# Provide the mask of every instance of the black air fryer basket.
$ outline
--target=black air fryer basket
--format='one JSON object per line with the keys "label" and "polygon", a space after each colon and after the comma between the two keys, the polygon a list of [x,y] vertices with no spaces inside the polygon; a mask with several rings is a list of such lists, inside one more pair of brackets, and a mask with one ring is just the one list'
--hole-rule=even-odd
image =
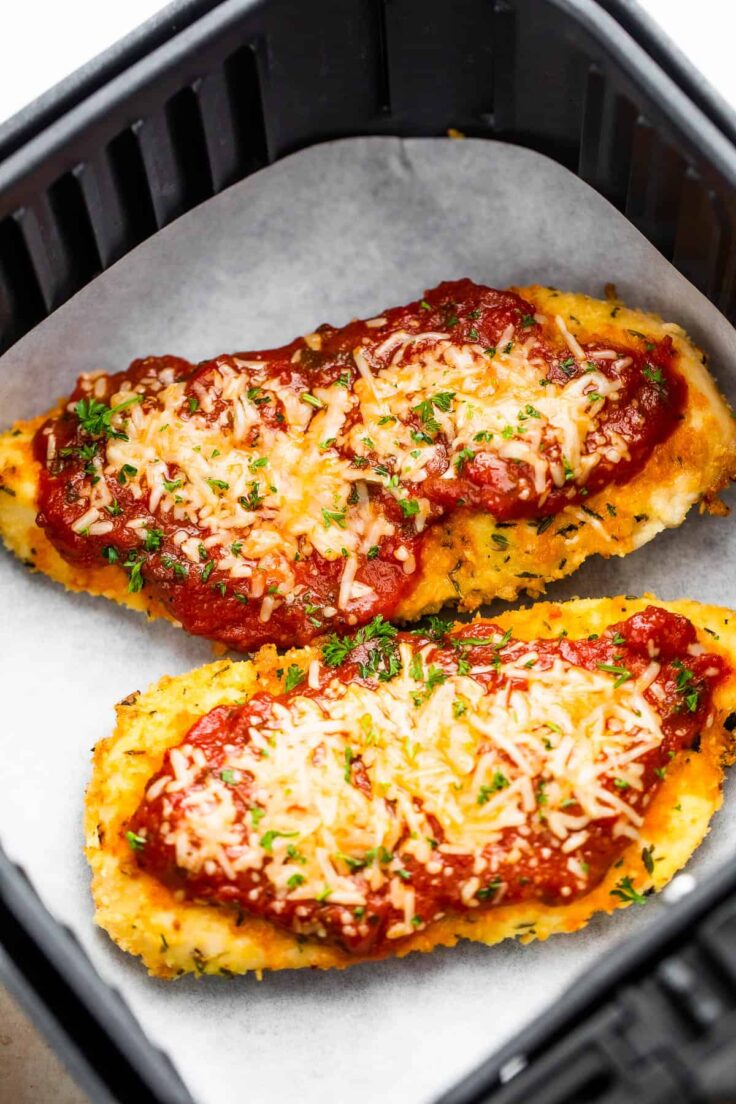
{"label": "black air fryer basket", "polygon": [[[178,0],[135,33],[0,128],[0,351],[4,350],[131,248],[198,203],[290,152],[328,139],[369,134],[444,136],[449,129],[528,146],[559,161],[603,194],[730,320],[736,319],[736,118],[629,0],[222,0]],[[445,1104],[543,1104],[736,1101],[736,863],[671,907],[657,928],[608,956],[552,1009],[442,1099]],[[23,873],[0,852],[0,971],[95,1101],[191,1104],[192,1098],[167,1058],[148,1041],[117,993],[105,986],[70,932],[53,921]]]}

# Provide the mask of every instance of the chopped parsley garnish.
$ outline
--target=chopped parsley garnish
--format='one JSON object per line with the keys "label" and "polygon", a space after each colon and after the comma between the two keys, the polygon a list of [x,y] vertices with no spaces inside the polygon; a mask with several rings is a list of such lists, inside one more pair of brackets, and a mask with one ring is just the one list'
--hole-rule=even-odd
{"label": "chopped parsley garnish", "polygon": [[298,831],[285,832],[274,830],[269,830],[260,838],[260,845],[267,853],[272,853],[272,849],[273,841],[278,838],[289,838],[298,836]]}
{"label": "chopped parsley garnish", "polygon": [[302,683],[306,676],[304,671],[297,664],[291,664],[287,670],[284,685],[286,693],[291,691]]}
{"label": "chopped parsley garnish", "polygon": [[104,436],[109,439],[120,439],[127,440],[127,436],[112,427],[111,422],[113,415],[128,407],[143,402],[143,395],[135,395],[111,408],[93,398],[79,400],[76,404],[74,409],[83,431],[89,435],[95,437]]}
{"label": "chopped parsley garnish", "polygon": [[637,891],[634,886],[630,876],[620,878],[616,884],[616,888],[610,891],[610,895],[616,896],[622,900],[642,905],[646,904],[646,897]]}
{"label": "chopped parsley garnish", "polygon": [[167,492],[172,493],[179,489],[182,485],[182,479],[178,479],[174,480],[163,480],[163,486]]}
{"label": "chopped parsley garnish", "polygon": [[490,784],[481,786],[479,792],[476,803],[480,806],[486,805],[492,795],[509,787],[510,783],[504,774],[497,769],[492,776]]}
{"label": "chopped parsley garnish", "polygon": [[289,877],[287,881],[287,889],[291,891],[304,884],[305,880],[304,876],[299,873],[295,873]]}
{"label": "chopped parsley garnish", "polygon": [[132,850],[137,851],[143,850],[147,842],[146,838],[130,830],[125,832],[125,837]]}
{"label": "chopped parsley garnish", "polygon": [[254,511],[258,509],[265,498],[260,493],[260,484],[256,481],[252,481],[249,485],[250,490],[247,496],[241,496],[238,501],[243,508],[249,511]]}
{"label": "chopped parsley garnish", "polygon": [[101,555],[110,563],[116,563],[119,559],[119,554],[117,550],[113,545],[103,547]]}
{"label": "chopped parsley garnish", "polygon": [[455,467],[458,472],[460,472],[464,466],[466,462],[475,459],[476,452],[468,448],[463,448],[457,455],[455,459]]}
{"label": "chopped parsley garnish", "polygon": [[220,777],[222,781],[229,785],[236,784],[236,780],[234,772],[232,769],[225,769],[220,772]]}
{"label": "chopped parsley garnish", "polygon": [[211,488],[221,493],[229,489],[229,483],[219,479],[211,478],[207,478],[206,481]]}
{"label": "chopped parsley garnish", "polygon": [[190,413],[193,413],[197,411],[199,407],[199,401],[196,397],[190,396],[187,401]]}
{"label": "chopped parsley garnish", "polygon": [[420,508],[418,500],[412,499],[402,499],[398,501],[404,517],[412,517],[419,513]]}
{"label": "chopped parsley garnish", "polygon": [[686,694],[684,699],[687,707],[690,712],[696,712],[699,704],[699,693],[697,690],[693,690]]}
{"label": "chopped parsley garnish", "polygon": [[662,390],[664,387],[664,377],[661,369],[653,367],[653,366],[647,363],[642,370],[644,377],[656,385],[658,389]]}
{"label": "chopped parsley garnish", "polygon": [[161,546],[164,537],[164,533],[162,530],[154,528],[146,531],[145,546],[146,551],[157,551]]}
{"label": "chopped parsley garnish", "polygon": [[697,711],[699,704],[700,692],[692,683],[694,676],[692,670],[686,668],[680,660],[673,660],[672,665],[678,672],[676,687],[677,692],[681,694],[688,711],[693,712]]}
{"label": "chopped parsley garnish", "polygon": [[654,871],[654,860],[653,855],[654,849],[654,845],[650,845],[649,847],[643,847],[642,849],[641,856],[642,862],[647,872],[651,875]]}
{"label": "chopped parsley garnish", "polygon": [[554,515],[549,515],[534,519],[530,523],[536,530],[538,535],[540,535],[546,531],[553,523],[554,519]]}
{"label": "chopped parsley garnish", "polygon": [[351,748],[347,747],[346,746],[344,756],[344,778],[346,782],[351,783],[352,781],[352,765],[353,761],[356,757]]}
{"label": "chopped parsley garnish", "polygon": [[560,363],[559,366],[566,376],[570,377],[574,374],[575,366],[575,361],[573,357],[568,357]]}
{"label": "chopped parsley garnish", "polygon": [[[428,634],[434,641],[441,642],[447,634],[452,625],[452,621],[444,619],[436,615],[429,616]],[[421,633],[424,630],[416,630]]]}
{"label": "chopped parsley garnish", "polygon": [[438,666],[432,665],[429,668],[427,678],[425,684],[429,693],[436,687],[443,684],[447,679],[447,673]]}
{"label": "chopped parsley garnish", "polygon": [[270,396],[265,395],[262,388],[258,386],[248,389],[246,396],[248,400],[256,405],[261,405],[269,403],[271,402]]}
{"label": "chopped parsley garnish", "polygon": [[300,395],[302,401],[316,409],[322,409],[323,405],[320,399],[308,392],[305,392]]}
{"label": "chopped parsley garnish", "polygon": [[380,549],[378,545],[372,545],[368,550],[366,554],[369,561],[378,557]]}
{"label": "chopped parsley garnish", "polygon": [[496,876],[483,887],[477,891],[477,897],[481,900],[485,900],[494,896],[499,890],[503,884],[500,878]]}
{"label": "chopped parsley garnish", "polygon": [[142,559],[131,559],[136,553],[131,553],[126,560],[124,566],[129,569],[128,591],[132,593],[137,593],[143,588],[144,582],[142,571],[143,562]]}
{"label": "chopped parsley garnish", "polygon": [[617,676],[613,688],[617,688],[633,677],[631,672],[625,667],[620,665],[598,662],[597,668],[610,674]]}
{"label": "chopped parsley garnish", "polygon": [[439,426],[433,414],[433,408],[436,408],[442,412],[446,413],[450,410],[455,394],[454,392],[438,392],[413,407],[412,410],[418,413],[421,421],[430,432],[437,432]]}
{"label": "chopped parsley garnish", "polygon": [[202,569],[200,575],[201,581],[206,584],[214,568],[214,560],[209,560]]}
{"label": "chopped parsley garnish", "polygon": [[332,511],[322,508],[322,514],[324,526],[328,530],[333,523],[342,529],[346,529],[346,511]]}
{"label": "chopped parsley garnish", "polygon": [[138,469],[132,465],[124,464],[119,471],[117,477],[118,482],[122,485],[125,485],[128,480],[138,474]]}
{"label": "chopped parsley garnish", "polygon": [[453,703],[453,714],[455,718],[459,718],[464,715],[467,711],[467,704],[460,700],[456,699]]}
{"label": "chopped parsley garnish", "polygon": [[357,631],[353,637],[332,634],[322,649],[322,660],[328,666],[339,667],[358,646],[373,643],[366,662],[359,665],[361,677],[366,678],[376,675],[380,681],[388,681],[400,672],[400,662],[395,640],[397,630],[380,615]]}

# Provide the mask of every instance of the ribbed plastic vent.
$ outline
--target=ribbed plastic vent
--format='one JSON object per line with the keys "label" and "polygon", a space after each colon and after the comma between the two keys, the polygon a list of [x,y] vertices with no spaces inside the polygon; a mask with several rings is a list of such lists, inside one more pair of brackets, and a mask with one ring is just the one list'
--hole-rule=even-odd
{"label": "ribbed plastic vent", "polygon": [[736,311],[733,195],[694,149],[681,150],[670,125],[665,132],[653,122],[668,106],[649,103],[620,73],[605,48],[550,0],[465,0],[459,5],[423,0],[276,0],[262,4],[224,5],[209,14],[210,31],[200,42],[189,27],[187,51],[163,51],[159,77],[131,81],[126,96],[100,96],[96,117],[86,116],[74,138],[74,168],[63,155],[55,180],[47,164],[23,170],[0,203],[0,349],[5,348],[120,256],[187,210],[286,152],[328,138],[364,133],[445,134],[449,128],[516,141],[557,158],[608,197],[731,318]]}

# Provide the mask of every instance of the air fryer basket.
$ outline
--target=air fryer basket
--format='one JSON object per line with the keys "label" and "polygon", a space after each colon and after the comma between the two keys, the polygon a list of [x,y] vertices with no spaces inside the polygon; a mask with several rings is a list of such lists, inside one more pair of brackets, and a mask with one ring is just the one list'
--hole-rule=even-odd
{"label": "air fryer basket", "polygon": [[[144,27],[0,128],[0,351],[5,349],[116,260],[185,211],[288,152],[332,138],[365,134],[442,135],[449,130],[522,144],[557,159],[608,198],[731,320],[736,319],[736,119],[628,0],[225,0],[177,0]],[[730,868],[673,907],[664,924],[605,960],[558,1005],[443,1099],[446,1104],[488,1100],[534,1102],[736,1100],[736,974],[736,868]],[[48,915],[25,876],[0,850],[0,969],[96,1101],[188,1102],[192,1099],[167,1058],[149,1043],[119,997],[96,974],[74,938]]]}

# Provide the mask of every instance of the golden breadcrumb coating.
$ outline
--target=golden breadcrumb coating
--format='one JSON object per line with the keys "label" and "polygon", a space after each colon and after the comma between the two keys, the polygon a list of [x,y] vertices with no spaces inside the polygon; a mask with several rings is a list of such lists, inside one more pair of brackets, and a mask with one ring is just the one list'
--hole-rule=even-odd
{"label": "golden breadcrumb coating", "polygon": [[[499,906],[460,917],[448,915],[378,954],[363,956],[299,938],[255,916],[236,917],[235,910],[177,899],[173,892],[139,868],[122,832],[141,800],[148,781],[160,768],[166,749],[179,744],[197,717],[218,705],[243,701],[259,690],[283,690],[275,670],[295,661],[304,669],[319,650],[313,646],[279,656],[273,646],[262,648],[253,661],[222,660],[181,676],[166,677],[143,694],[133,694],[117,706],[117,730],[95,748],[93,776],[86,797],[86,853],[92,869],[96,920],[121,948],[141,958],[151,974],[170,979],[186,973],[228,974],[299,967],[342,968],[357,962],[453,945],[463,938],[489,944],[514,936],[522,942],[580,929],[596,914],[629,905],[610,893],[620,879],[629,877],[639,893],[661,889],[686,863],[708,832],[710,821],[721,803],[724,767],[733,758],[733,741],[723,722],[736,706],[736,613],[690,601],[660,602],[652,598],[621,598],[576,600],[560,605],[544,603],[502,615],[493,622],[522,640],[567,633],[574,638],[596,633],[653,603],[691,619],[706,650],[726,656],[735,669],[714,690],[712,719],[703,731],[699,749],[678,753],[645,815],[640,838],[626,849],[621,860],[591,892],[567,905],[547,906],[533,901]],[[655,847],[656,862],[645,864],[642,849]]]}

